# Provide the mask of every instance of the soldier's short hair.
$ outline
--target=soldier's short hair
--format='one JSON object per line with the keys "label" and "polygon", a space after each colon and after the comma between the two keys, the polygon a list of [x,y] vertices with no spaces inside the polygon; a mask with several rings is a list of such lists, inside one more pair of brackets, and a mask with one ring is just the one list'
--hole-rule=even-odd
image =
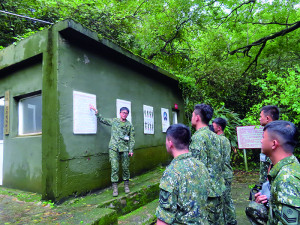
{"label": "soldier's short hair", "polygon": [[224,118],[218,117],[220,118],[216,118],[213,120],[213,124],[214,123],[221,127],[222,129],[222,131],[224,131],[226,127],[227,123],[227,122]]}
{"label": "soldier's short hair", "polygon": [[121,111],[126,110],[128,113],[129,115],[129,109],[126,107],[121,107],[120,110],[120,114],[121,112]]}
{"label": "soldier's short hair", "polygon": [[279,118],[279,108],[277,106],[273,105],[268,105],[263,107],[262,107],[260,111],[264,113],[265,116],[267,116],[271,117],[273,121],[278,120]]}
{"label": "soldier's short hair", "polygon": [[210,125],[208,126],[211,131],[214,132],[215,132],[213,125]]}
{"label": "soldier's short hair", "polygon": [[196,105],[195,105],[194,109],[194,113],[197,115],[199,115],[203,123],[207,124],[208,126],[209,121],[212,119],[213,113],[214,112],[212,107],[206,104],[198,104]]}
{"label": "soldier's short hair", "polygon": [[190,141],[191,137],[191,132],[189,128],[183,124],[174,124],[170,126],[169,127],[166,132],[166,137],[172,140],[173,143],[176,149],[180,150],[187,149],[189,146]]}
{"label": "soldier's short hair", "polygon": [[272,139],[273,138],[278,139],[284,150],[285,151],[292,154],[297,143],[298,133],[296,126],[291,122],[287,121],[279,120],[276,121],[273,121],[269,123],[265,126],[263,130],[268,132],[268,133]]}

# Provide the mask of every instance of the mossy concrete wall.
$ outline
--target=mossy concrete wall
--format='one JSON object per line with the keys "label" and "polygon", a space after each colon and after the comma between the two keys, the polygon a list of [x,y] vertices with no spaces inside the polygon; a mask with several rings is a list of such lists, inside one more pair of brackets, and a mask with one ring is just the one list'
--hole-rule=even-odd
{"label": "mossy concrete wall", "polygon": [[[110,166],[108,158],[108,145],[110,137],[110,127],[99,124],[97,134],[91,135],[73,135],[73,90],[97,95],[97,106],[104,117],[112,118],[116,116],[116,98],[131,101],[132,122],[135,128],[136,136],[136,141],[133,158],[131,158],[131,172],[133,176],[141,173],[169,160],[170,159],[165,149],[165,134],[161,129],[161,108],[169,108],[170,114],[175,103],[179,104],[179,114],[178,121],[183,123],[183,103],[177,81],[169,74],[163,73],[153,65],[104,40],[98,40],[97,34],[69,20],[54,25],[49,29],[35,35],[30,40],[37,42],[38,36],[46,42],[42,45],[37,45],[38,50],[32,47],[32,56],[35,52],[40,63],[31,61],[27,65],[28,69],[32,71],[29,81],[19,82],[25,80],[22,76],[9,73],[11,81],[1,78],[0,94],[9,89],[13,90],[19,85],[25,85],[25,91],[42,90],[43,111],[42,136],[22,138],[23,143],[27,143],[28,147],[38,158],[34,164],[39,165],[35,173],[39,183],[38,188],[31,187],[27,188],[32,191],[41,192],[46,199],[60,200],[71,195],[83,193],[110,185]],[[154,135],[144,134],[143,125],[143,104],[154,106],[155,131]],[[8,135],[4,142],[4,151],[14,148],[18,148],[19,141],[15,140],[13,135]],[[13,187],[24,173],[7,170],[9,166],[5,165],[6,176],[16,174],[10,186]],[[15,68],[14,59],[6,63],[0,63],[0,68],[9,71],[7,67]],[[12,106],[14,114],[11,130],[13,134],[16,127],[13,127],[17,120],[16,106]],[[22,164],[17,159],[17,155],[11,150],[12,155],[10,159],[16,165]],[[32,86],[31,81],[35,80],[36,84]],[[24,178],[28,184],[30,179]],[[28,157],[29,165],[32,160]],[[22,63],[22,57],[18,60]],[[22,189],[19,185],[15,187]],[[0,53],[0,58],[4,56]]]}
{"label": "mossy concrete wall", "polygon": [[9,109],[10,113],[9,118],[10,122],[9,126],[10,134],[4,136],[3,167],[3,186],[41,193],[42,189],[42,139],[41,135],[31,136],[20,136],[18,133],[18,101],[19,97],[24,96],[29,93],[38,92],[42,90],[42,47],[46,44],[44,36],[45,32],[42,32],[29,40],[27,39],[22,41],[17,45],[12,45],[0,52],[0,97],[4,96],[5,91],[9,91]]}

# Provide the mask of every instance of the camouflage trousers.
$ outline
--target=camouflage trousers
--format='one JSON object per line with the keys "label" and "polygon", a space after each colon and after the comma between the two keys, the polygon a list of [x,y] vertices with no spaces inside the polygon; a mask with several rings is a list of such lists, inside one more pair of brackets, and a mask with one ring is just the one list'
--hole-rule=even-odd
{"label": "camouflage trousers", "polygon": [[225,223],[223,215],[223,210],[222,197],[208,197],[207,205],[208,211],[208,221],[210,225],[224,225]]}
{"label": "camouflage trousers", "polygon": [[114,183],[119,181],[119,163],[121,159],[122,167],[122,174],[123,180],[129,180],[130,176],[129,166],[130,160],[129,161],[128,151],[124,152],[118,152],[111,149],[109,149],[109,157],[111,165],[111,182]]}
{"label": "camouflage trousers", "polygon": [[237,224],[236,217],[235,209],[231,194],[231,190],[232,178],[228,179],[225,179],[225,184],[226,188],[223,194],[223,211],[225,220],[225,224],[229,225]]}

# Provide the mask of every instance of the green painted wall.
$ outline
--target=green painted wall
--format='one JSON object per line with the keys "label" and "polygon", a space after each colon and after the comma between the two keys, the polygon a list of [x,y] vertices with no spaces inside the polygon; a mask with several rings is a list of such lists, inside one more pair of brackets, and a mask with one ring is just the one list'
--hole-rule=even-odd
{"label": "green painted wall", "polygon": [[[74,193],[80,193],[110,185],[110,166],[108,158],[108,145],[110,137],[110,128],[99,123],[97,135],[73,135],[73,90],[97,95],[97,106],[103,116],[109,118],[116,117],[116,99],[121,99],[131,101],[132,122],[135,128],[136,135],[135,154],[131,161],[131,172],[133,176],[153,168],[161,163],[165,163],[169,158],[164,147],[166,134],[161,131],[161,108],[168,108],[171,113],[174,103],[178,103],[180,107],[179,121],[183,121],[183,105],[180,92],[175,81],[168,77],[146,67],[142,67],[132,60],[124,60],[124,56],[106,47],[97,47],[97,43],[87,45],[61,37],[59,42],[58,65],[58,72],[59,114],[61,138],[60,143],[61,176],[62,186],[60,196],[67,196]],[[143,104],[154,107],[155,117],[155,135],[145,135],[143,128]]]}
{"label": "green painted wall", "polygon": [[41,135],[33,136],[18,136],[18,101],[17,97],[26,94],[38,91],[42,89],[42,67],[41,58],[37,56],[37,58],[25,61],[16,65],[12,68],[1,71],[0,82],[0,96],[4,96],[5,91],[10,90],[10,134],[4,136],[4,152],[3,156],[4,160],[3,165],[3,186],[41,193],[42,187],[42,163],[41,165],[42,157]]}

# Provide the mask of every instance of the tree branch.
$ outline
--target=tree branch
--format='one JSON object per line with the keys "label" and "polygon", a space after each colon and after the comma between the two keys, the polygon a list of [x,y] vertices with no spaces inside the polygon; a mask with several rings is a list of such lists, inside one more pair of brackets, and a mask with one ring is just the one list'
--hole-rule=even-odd
{"label": "tree branch", "polygon": [[243,22],[243,24],[252,24],[267,25],[271,25],[272,24],[276,25],[291,26],[295,25],[297,22],[291,24],[287,23],[272,22],[267,23],[253,22]]}
{"label": "tree branch", "polygon": [[260,45],[265,43],[270,40],[276,39],[278,37],[283,36],[299,28],[300,26],[300,21],[298,21],[293,24],[296,24],[292,26],[288,28],[287,28],[275,33],[272,35],[267,36],[260,39],[250,44],[232,51],[228,52],[228,54],[233,55],[237,53],[243,53],[247,55],[249,55],[248,54],[252,47]]}
{"label": "tree branch", "polygon": [[243,73],[242,75],[244,75],[251,67],[254,63],[256,67],[257,65],[257,61],[266,44],[269,40],[272,40],[278,37],[283,36],[299,28],[300,26],[300,21],[294,23],[295,25],[280,31],[272,35],[265,37],[262,38],[246,46],[242,47],[230,52],[228,52],[228,54],[233,55],[237,53],[242,53],[247,56],[249,56],[249,51],[250,51],[252,47],[260,45],[262,45],[259,50],[255,57],[255,58],[249,65]]}
{"label": "tree branch", "polygon": [[260,49],[255,58],[249,65],[245,71],[243,72],[242,76],[249,70],[254,63],[255,63],[255,66],[257,66],[257,62],[258,58],[260,55],[266,44],[266,43],[267,42],[263,43]]}
{"label": "tree branch", "polygon": [[141,7],[143,7],[141,6],[149,0],[146,0],[144,1],[139,5],[134,13],[133,12],[133,17],[136,16],[136,15]]}
{"label": "tree branch", "polygon": [[235,12],[237,13],[237,10],[243,6],[243,5],[252,4],[250,3],[254,3],[257,1],[255,0],[249,0],[246,2],[244,2],[232,10],[228,15],[218,19],[216,20],[223,20],[224,18],[224,21],[220,23],[218,27],[219,27],[224,23],[225,23],[230,16]]}
{"label": "tree branch", "polygon": [[[188,22],[191,18],[189,18],[183,21],[178,25],[176,26],[176,30],[174,35],[169,39],[168,40],[164,38],[161,35],[160,39],[165,42],[164,46],[159,50],[159,52],[163,52],[167,54],[172,54],[166,50],[167,46],[172,43],[175,38],[177,38],[180,31],[180,30],[184,24]],[[158,55],[158,52],[154,53],[148,56],[148,59],[151,60],[157,55]]]}

